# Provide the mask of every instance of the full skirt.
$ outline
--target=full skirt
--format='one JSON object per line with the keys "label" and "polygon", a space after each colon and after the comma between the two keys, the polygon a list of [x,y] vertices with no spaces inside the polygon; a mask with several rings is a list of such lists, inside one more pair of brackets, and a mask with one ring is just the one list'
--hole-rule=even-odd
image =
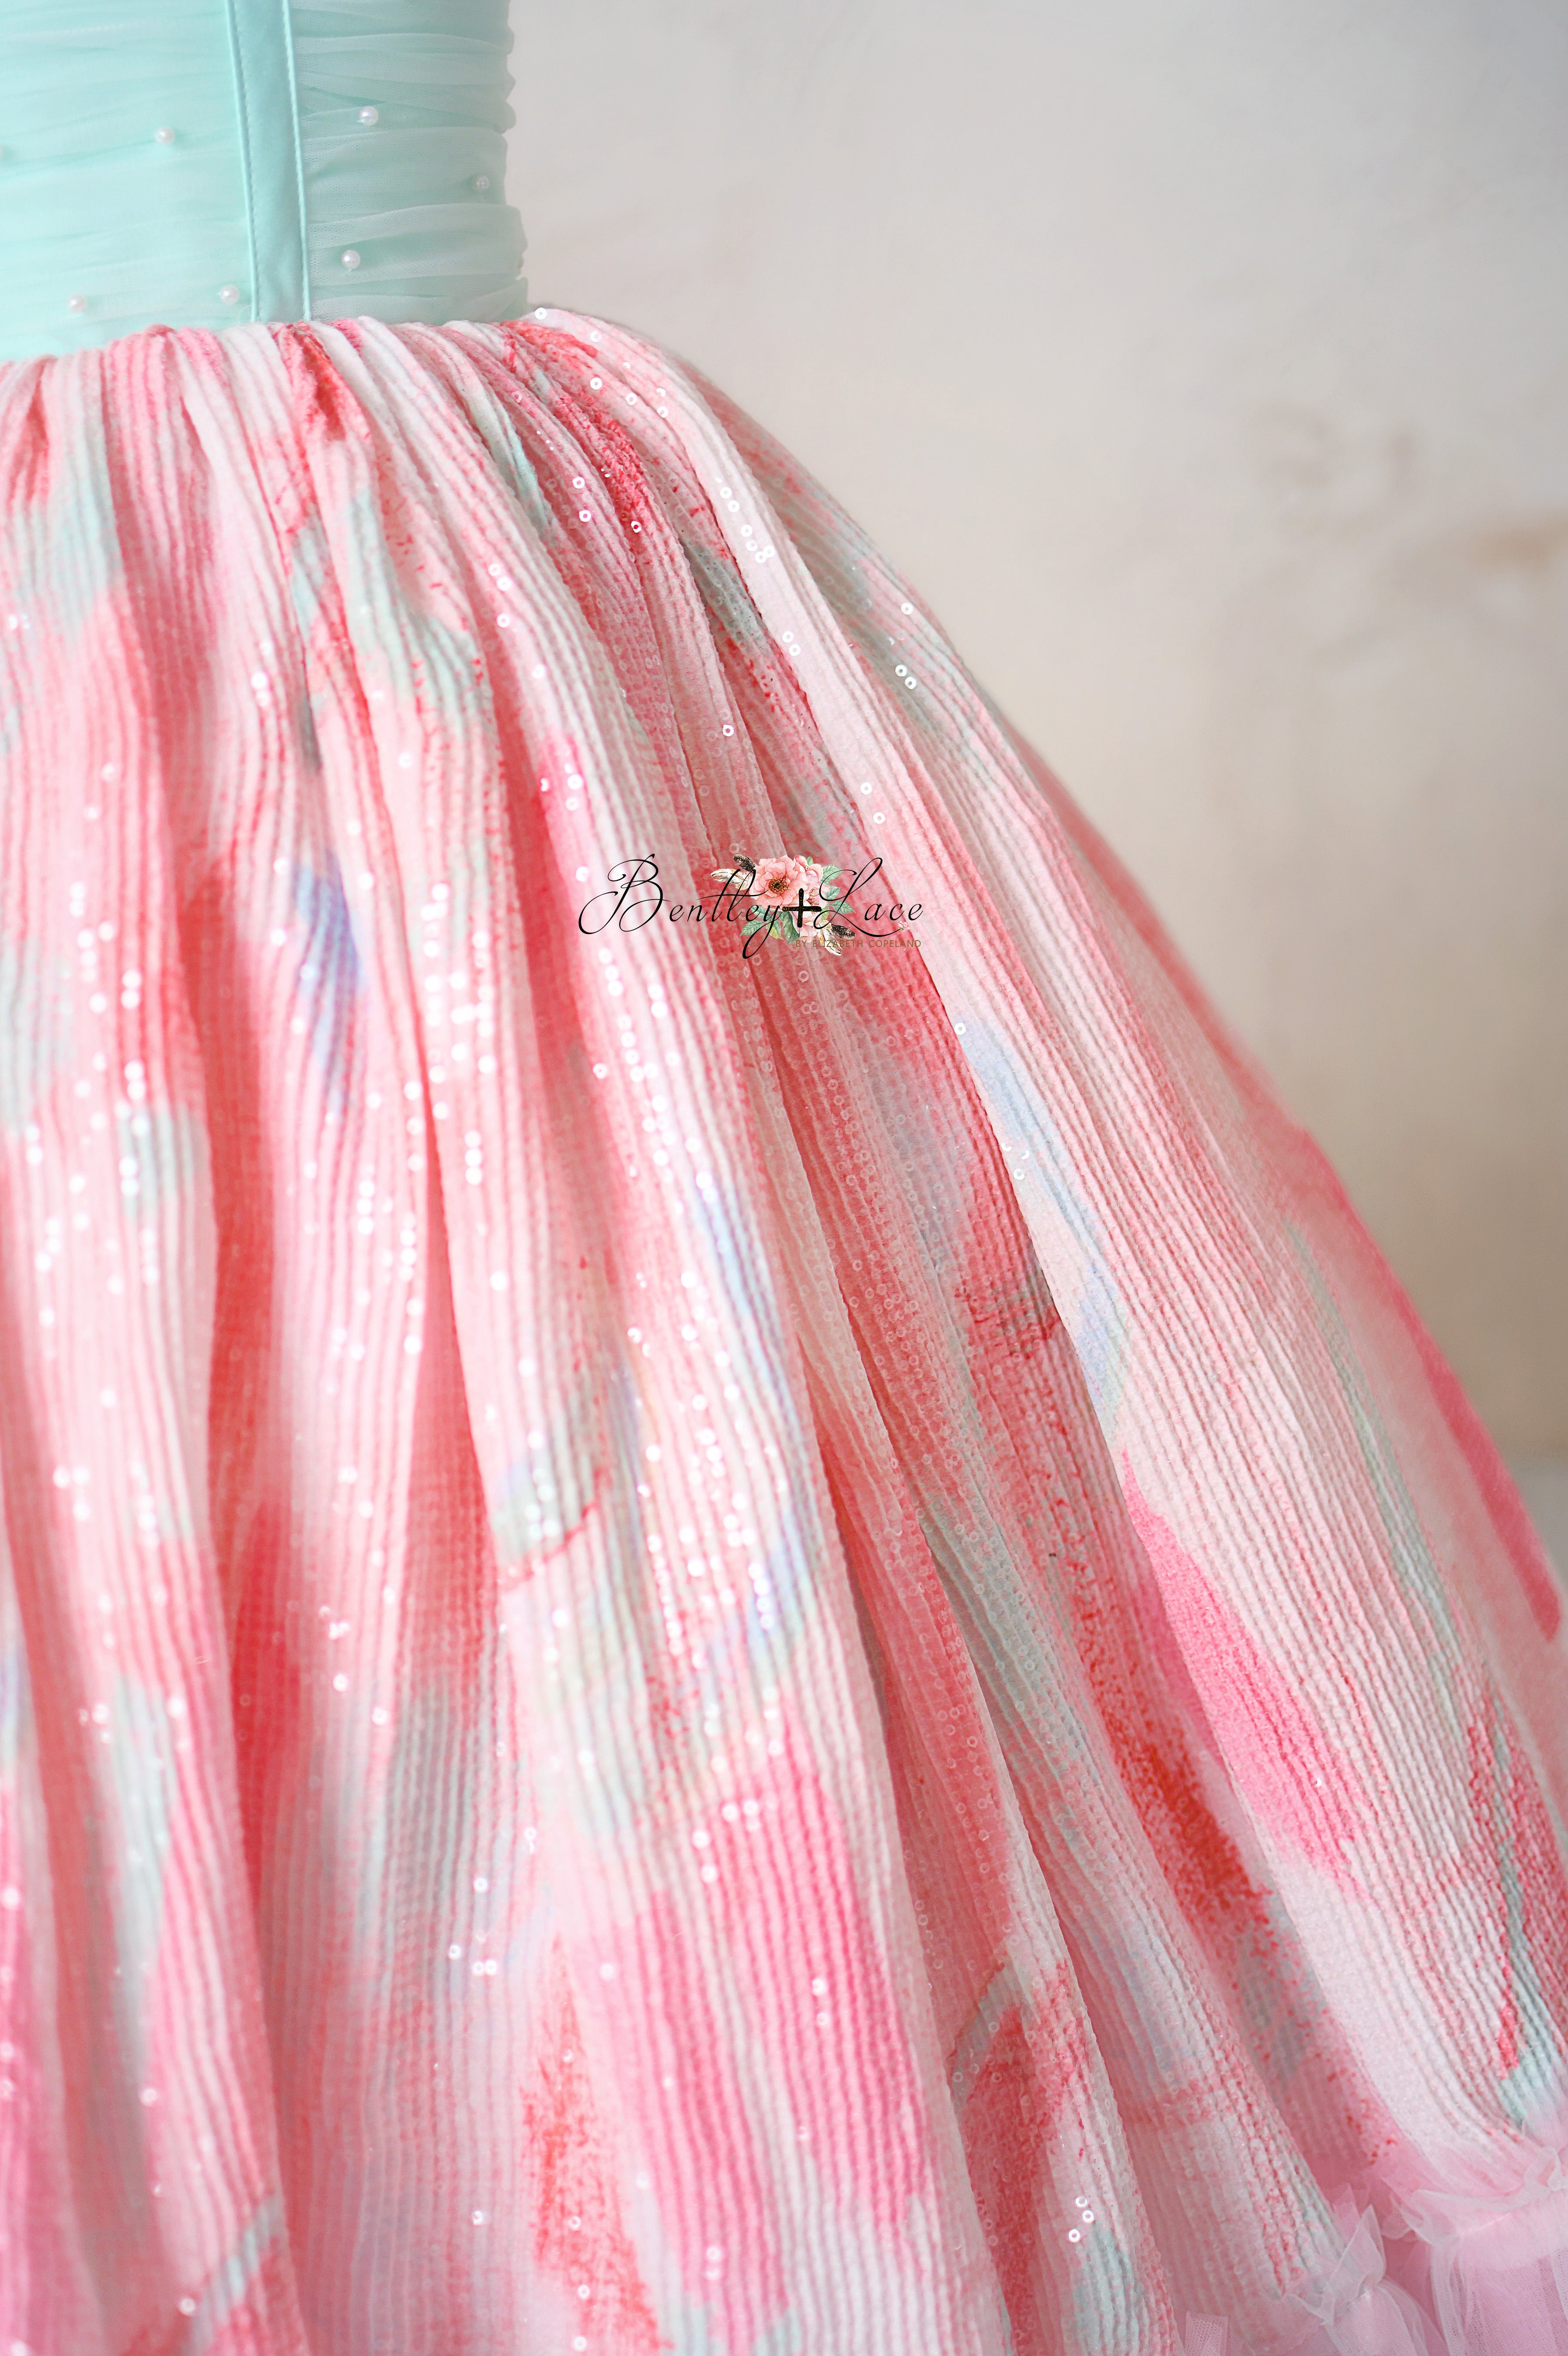
{"label": "full skirt", "polygon": [[[1568,1698],[1559,1592],[1498,1457],[1324,1162],[1225,1032],[1112,856],[972,681],[914,594],[784,452],[667,353],[604,323],[555,311],[508,327],[162,329],[0,375],[0,2345],[48,2356],[1541,2356],[1567,2350]],[[797,916],[751,932],[733,869],[794,860]],[[856,894],[844,937],[805,914],[820,867]]]}

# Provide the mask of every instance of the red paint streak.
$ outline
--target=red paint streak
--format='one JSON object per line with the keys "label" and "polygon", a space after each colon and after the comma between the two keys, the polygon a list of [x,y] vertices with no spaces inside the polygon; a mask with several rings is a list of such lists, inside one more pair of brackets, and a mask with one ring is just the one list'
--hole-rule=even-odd
{"label": "red paint streak", "polygon": [[1197,1687],[1233,1784],[1252,1815],[1344,1887],[1358,1887],[1343,1845],[1366,1838],[1377,1822],[1377,1811],[1303,1697],[1300,1680],[1270,1660],[1144,1495],[1125,1453],[1122,1477],[1129,1513],[1158,1582],[1165,1609]]}
{"label": "red paint streak", "polygon": [[[560,2278],[582,2310],[574,2319],[594,2356],[652,2356],[674,2344],[661,2336],[617,2199],[618,2163],[595,2103],[571,1991],[558,1957],[534,2083],[525,2096],[524,2119],[536,2175],[535,2253],[540,2266]],[[589,2283],[591,2297],[579,2300],[579,2285]]]}
{"label": "red paint streak", "polygon": [[1047,2014],[1052,2031],[1047,2041],[1036,2019],[1032,2036],[1019,2000],[1008,2006],[976,2074],[961,2119],[968,2171],[983,2230],[1008,2308],[1017,2356],[1053,2356],[1061,2342],[1041,2295],[1042,2220],[1052,2211],[1050,2158],[1061,2110],[1072,2094],[1082,2096],[1089,2059],[1085,2029],[1071,1997],[1067,1966],[1060,1965]]}
{"label": "red paint streak", "polygon": [[[752,2130],[751,2114],[737,2062],[735,2009],[716,2000],[714,1954],[707,1939],[661,1891],[628,1923],[592,1945],[594,1963],[607,1954],[616,1968],[598,2026],[602,2041],[613,2050],[617,2100],[632,2137],[654,2167],[661,2243],[677,2266],[688,2298],[704,2306],[712,2356],[743,2356],[776,2328],[790,2304],[767,2159]],[[777,1966],[727,1941],[733,1974],[743,1983]],[[720,2281],[706,2273],[706,2247],[714,2243],[726,2253]]]}
{"label": "red paint streak", "polygon": [[1068,1600],[1078,1655],[1125,1783],[1170,1886],[1187,1917],[1201,1926],[1243,1917],[1262,1933],[1271,1927],[1266,1894],[1250,1878],[1239,1848],[1211,1811],[1181,1714],[1180,1702],[1200,1723],[1202,1708],[1166,1617],[1157,1590],[1146,1571],[1129,1591],[1104,1578],[1105,1565],[1094,1563],[1094,1572],[1072,1580]]}

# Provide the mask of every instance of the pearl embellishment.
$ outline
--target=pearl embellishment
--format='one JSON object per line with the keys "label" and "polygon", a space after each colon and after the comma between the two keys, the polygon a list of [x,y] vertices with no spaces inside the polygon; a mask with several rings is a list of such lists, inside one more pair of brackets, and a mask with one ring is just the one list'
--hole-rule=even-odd
{"label": "pearl embellishment", "polygon": [[340,258],[343,268],[350,271],[357,269],[361,263],[361,256],[357,249],[350,248],[344,251]]}
{"label": "pearl embellishment", "polygon": [[373,105],[368,105],[361,108],[358,112],[357,119],[360,123],[368,127],[375,125],[379,121],[379,109]]}
{"label": "pearl embellishment", "polygon": [[238,285],[231,283],[219,287],[219,299],[226,305],[237,303],[240,299],[240,290]]}
{"label": "pearl embellishment", "polygon": [[482,174],[475,177],[473,184],[475,189],[482,192],[487,191],[490,186],[490,180],[487,175]]}
{"label": "pearl embellishment", "polygon": [[161,145],[167,145],[174,143],[176,134],[173,127],[165,125],[155,129],[154,135],[155,141]]}
{"label": "pearl embellishment", "polygon": [[68,299],[67,308],[70,313],[80,315],[87,310],[87,298],[80,294],[74,294]]}

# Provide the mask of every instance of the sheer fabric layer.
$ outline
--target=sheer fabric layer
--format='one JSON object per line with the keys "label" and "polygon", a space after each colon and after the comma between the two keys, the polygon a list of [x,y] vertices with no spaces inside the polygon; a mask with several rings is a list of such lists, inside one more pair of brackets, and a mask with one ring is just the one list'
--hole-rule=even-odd
{"label": "sheer fabric layer", "polygon": [[[0,801],[5,1739],[0,1746],[0,2340],[78,2356],[187,2345],[228,2351],[942,2356],[1542,2356],[1562,2350],[1563,1666],[1556,1592],[1501,1469],[1330,1177],[1221,1033],[1112,859],[977,692],[916,600],[773,444],[662,352],[599,322],[544,313],[519,326],[165,331],[0,373],[5,797]],[[882,858],[881,901],[921,905],[920,944],[741,948],[712,871],[781,850],[851,870]],[[657,915],[621,923],[624,862],[657,866]]]}
{"label": "sheer fabric layer", "polygon": [[506,0],[345,0],[309,7],[268,0],[6,0],[0,29],[0,361],[95,347],[157,324],[229,328],[234,322],[357,315],[426,322],[510,318],[523,306],[521,220],[505,198],[506,133],[513,123]]}

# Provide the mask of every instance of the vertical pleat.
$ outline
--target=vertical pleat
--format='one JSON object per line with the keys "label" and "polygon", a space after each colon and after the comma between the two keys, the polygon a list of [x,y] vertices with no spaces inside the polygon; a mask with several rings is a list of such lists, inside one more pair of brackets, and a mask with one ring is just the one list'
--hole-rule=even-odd
{"label": "vertical pleat", "polygon": [[[136,419],[177,416],[167,342],[147,338],[44,376],[6,437],[8,587],[4,869],[11,980],[3,1272],[8,1323],[5,1489],[48,1843],[13,1911],[41,1910],[34,1973],[52,1959],[59,2057],[39,2056],[63,2094],[59,2123],[38,2121],[43,2149],[63,2140],[59,2212],[27,2217],[23,2253],[65,2231],[91,2267],[94,2298],[75,2345],[117,2351],[191,2314],[214,2348],[261,2329],[278,2349],[303,2348],[279,2193],[270,2063],[240,1828],[227,1634],[210,1504],[209,1417],[216,1234],[203,1062],[181,928],[192,816],[180,793],[197,747],[222,733],[190,566],[213,529],[211,477],[179,434],[136,432]],[[48,2317],[61,2287],[28,2265],[5,2281],[22,2344],[68,2345]]]}
{"label": "vertical pleat", "polygon": [[[283,2356],[1179,2356],[1231,2328],[1261,2352],[1295,2347],[1311,2313],[1403,2331],[1378,2241],[1344,2200],[1392,2203],[1537,2169],[1561,2076],[1565,1990],[1561,1654],[1554,1597],[1465,1408],[1312,1151],[1282,1120],[1098,844],[988,708],[908,593],[778,451],[656,350],[599,323],[544,314],[517,327],[187,329],[0,372],[0,2333],[43,2356],[185,2349]],[[776,851],[882,871],[880,897],[923,904],[919,946],[741,948],[712,871]]]}

